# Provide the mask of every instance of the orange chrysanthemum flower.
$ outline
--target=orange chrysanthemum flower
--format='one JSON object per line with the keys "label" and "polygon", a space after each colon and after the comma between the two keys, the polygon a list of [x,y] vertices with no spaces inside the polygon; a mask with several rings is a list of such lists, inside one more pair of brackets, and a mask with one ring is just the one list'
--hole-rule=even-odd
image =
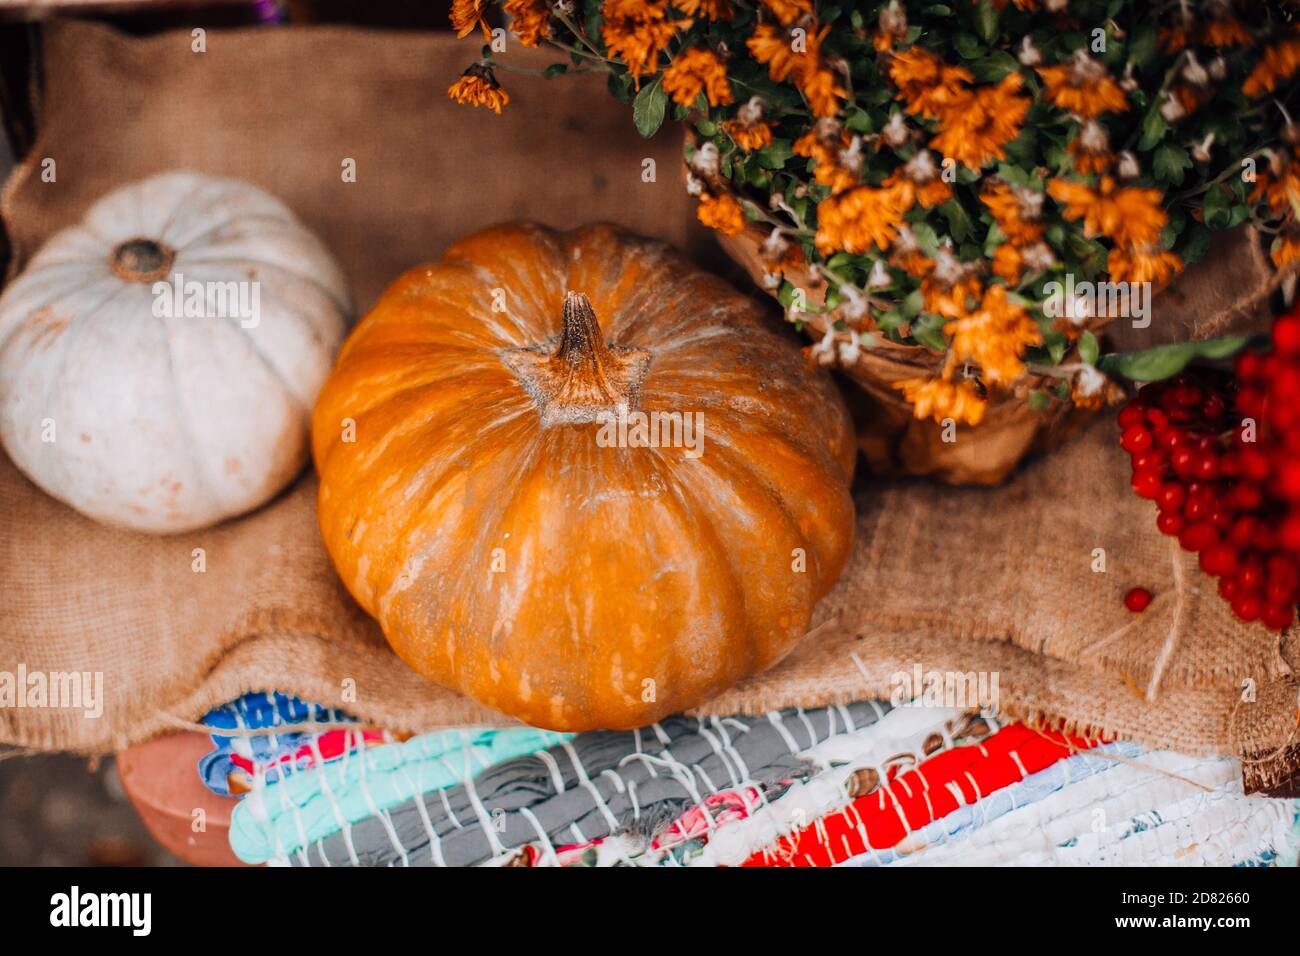
{"label": "orange chrysanthemum flower", "polygon": [[1047,86],[1046,95],[1058,107],[1083,117],[1094,117],[1106,112],[1122,112],[1129,107],[1122,89],[1110,76],[1105,66],[1082,51],[1077,51],[1069,63],[1038,68],[1038,72]]}
{"label": "orange chrysanthemum flower", "polygon": [[771,24],[759,24],[747,40],[746,45],[754,59],[769,67],[769,75],[775,82],[784,82],[792,75],[798,77],[807,71],[816,69],[819,63],[819,50],[821,39],[825,34],[808,34],[803,51],[795,53],[793,40],[788,29]]}
{"label": "orange chrysanthemum flower", "polygon": [[1024,247],[1040,241],[1044,233],[1044,226],[1039,220],[1040,206],[1033,201],[1035,197],[1041,198],[1041,194],[1033,194],[1015,189],[1006,183],[995,179],[981,192],[980,199],[988,208],[1003,235],[1014,245]]}
{"label": "orange chrysanthemum flower", "polygon": [[1279,82],[1289,79],[1300,66],[1300,37],[1293,36],[1267,48],[1243,85],[1243,92],[1250,97],[1258,97],[1275,90]]}
{"label": "orange chrysanthemum flower", "polygon": [[1206,25],[1201,38],[1205,44],[1216,47],[1222,47],[1240,45],[1252,45],[1253,37],[1241,22],[1230,15],[1226,15],[1221,18],[1213,20]]}
{"label": "orange chrysanthemum flower", "polygon": [[476,27],[482,27],[485,37],[490,37],[488,26],[484,15],[486,10],[487,0],[453,0],[449,17],[452,27],[456,31],[458,39],[462,39],[474,31]]}
{"label": "orange chrysanthemum flower", "polygon": [[691,47],[678,53],[671,65],[663,72],[662,87],[671,97],[674,102],[683,106],[691,106],[703,91],[712,107],[732,103],[732,94],[724,63],[716,53],[705,48]]}
{"label": "orange chrysanthemum flower", "polygon": [[938,278],[932,272],[922,280],[921,289],[925,309],[929,312],[951,319],[956,319],[966,315],[971,307],[971,301],[978,302],[982,294],[982,286],[976,275],[968,275],[953,283],[946,283]]}
{"label": "orange chrysanthemum flower", "polygon": [[930,208],[943,203],[952,198],[953,192],[950,184],[942,179],[930,153],[922,150],[910,161],[897,169],[882,183],[882,187],[890,187],[905,181],[911,183],[915,188],[915,200],[924,208]]}
{"label": "orange chrysanthemum flower", "polygon": [[762,0],[764,6],[774,14],[783,26],[789,26],[802,17],[813,13],[813,0]]}
{"label": "orange chrysanthemum flower", "polygon": [[1153,247],[1135,248],[1114,248],[1108,253],[1107,270],[1111,280],[1117,282],[1144,283],[1150,282],[1161,288],[1182,269],[1183,263],[1176,254]]}
{"label": "orange chrysanthemum flower", "polygon": [[1013,285],[1018,284],[1022,275],[1024,266],[1022,253],[1016,246],[1009,242],[1004,242],[997,247],[994,253],[992,270],[994,275]]}
{"label": "orange chrysanthemum flower", "polygon": [[903,392],[904,397],[913,407],[913,413],[917,419],[933,418],[938,424],[947,418],[972,426],[978,425],[984,416],[987,404],[974,384],[968,381],[954,383],[941,378],[915,378],[897,381],[892,387]]}
{"label": "orange chrysanthemum flower", "polygon": [[1114,160],[1114,154],[1110,151],[1109,139],[1104,127],[1097,120],[1087,120],[1068,144],[1067,150],[1073,158],[1075,170],[1084,176],[1103,173],[1110,167]]}
{"label": "orange chrysanthemum flower", "polygon": [[1288,159],[1276,175],[1265,172],[1261,172],[1251,197],[1251,202],[1258,202],[1262,199],[1267,202],[1274,216],[1283,217],[1291,213],[1300,212],[1300,163],[1293,159]]}
{"label": "orange chrysanthemum flower", "polygon": [[1103,176],[1096,191],[1085,185],[1058,179],[1049,181],[1048,194],[1065,208],[1063,215],[1069,220],[1084,220],[1085,234],[1090,238],[1100,235],[1109,236],[1118,246],[1141,247],[1155,245],[1169,218],[1160,205],[1161,195],[1158,189],[1117,188],[1113,177]]}
{"label": "orange chrysanthemum flower", "polygon": [[751,123],[745,123],[738,119],[734,119],[724,122],[723,127],[740,149],[747,151],[757,151],[769,145],[772,141],[772,123],[761,119]]}
{"label": "orange chrysanthemum flower", "polygon": [[824,256],[839,251],[861,254],[874,247],[885,251],[897,233],[898,225],[912,204],[914,191],[910,183],[902,183],[889,188],[856,187],[837,196],[828,197],[817,206],[819,228],[815,238],[816,247]]}
{"label": "orange chrysanthemum flower", "polygon": [[1024,82],[1020,73],[1011,73],[995,86],[981,87],[968,96],[967,101],[944,112],[940,118],[941,132],[929,142],[931,147],[973,170],[979,170],[993,161],[1006,159],[1005,146],[1020,135],[1021,127],[1031,105],[1029,98],[1017,94]]}
{"label": "orange chrysanthemum flower", "polygon": [[819,66],[814,69],[804,70],[797,78],[797,84],[808,103],[813,115],[820,118],[836,116],[847,93],[839,84],[836,74],[830,69],[824,66]]}
{"label": "orange chrysanthemum flower", "polygon": [[830,188],[834,195],[860,184],[860,169],[851,169],[841,163],[839,158],[850,149],[851,139],[837,124],[830,124],[835,133],[829,134],[817,126],[796,140],[792,148],[795,155],[807,157],[814,160],[812,171],[816,182]]}
{"label": "orange chrysanthemum flower", "polygon": [[604,17],[601,34],[610,55],[619,59],[625,64],[638,87],[641,76],[657,71],[659,56],[679,30],[688,29],[694,21],[688,19],[669,19],[667,0],[605,0],[601,10]]}
{"label": "orange chrysanthemum flower", "polygon": [[973,76],[966,68],[947,65],[935,54],[917,45],[909,50],[895,54],[891,60],[889,68],[890,78],[899,89],[897,98],[904,101],[909,112],[932,119],[938,118],[955,107],[965,105],[971,95],[965,85],[973,81]]}
{"label": "orange chrysanthemum flower", "polygon": [[901,269],[914,278],[921,278],[929,274],[934,269],[934,262],[919,250],[914,248],[904,251],[895,250],[891,255],[889,261],[894,267]]}
{"label": "orange chrysanthemum flower", "polygon": [[484,106],[499,114],[509,101],[509,95],[499,86],[491,69],[481,64],[475,64],[464,71],[462,75],[448,90],[449,97],[459,103],[476,107]]}
{"label": "orange chrysanthemum flower", "polygon": [[510,27],[512,32],[524,47],[537,47],[542,39],[550,36],[550,8],[546,0],[505,0],[503,7],[504,11],[511,19]]}
{"label": "orange chrysanthemum flower", "polygon": [[1158,34],[1159,48],[1164,54],[1171,55],[1180,52],[1186,47],[1189,39],[1188,31],[1184,25],[1179,24],[1171,27],[1161,27]]}
{"label": "orange chrysanthemum flower", "polygon": [[730,236],[738,235],[744,228],[745,220],[741,204],[730,194],[724,193],[716,197],[708,194],[703,195],[697,209],[697,217],[702,224]]}
{"label": "orange chrysanthemum flower", "polygon": [[734,13],[730,0],[673,0],[673,5],[679,10],[691,17],[702,17],[709,20],[718,21],[729,21],[733,19]]}
{"label": "orange chrysanthemum flower", "polygon": [[969,313],[945,324],[943,332],[950,337],[952,352],[958,359],[978,363],[988,381],[1009,385],[1026,371],[1021,358],[1026,347],[1042,343],[1041,333],[1024,308],[1009,300],[1005,286],[993,285],[985,291],[979,306]]}
{"label": "orange chrysanthemum flower", "polygon": [[1300,231],[1294,228],[1285,232],[1276,239],[1271,250],[1271,259],[1276,267],[1282,269],[1300,263]]}

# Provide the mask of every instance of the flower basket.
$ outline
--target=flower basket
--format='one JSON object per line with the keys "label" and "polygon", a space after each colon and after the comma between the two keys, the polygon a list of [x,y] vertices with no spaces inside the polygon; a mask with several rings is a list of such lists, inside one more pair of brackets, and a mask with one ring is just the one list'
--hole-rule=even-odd
{"label": "flower basket", "polygon": [[[897,382],[938,373],[944,356],[924,346],[885,341],[868,350],[824,349],[822,353],[840,370],[857,431],[858,447],[873,472],[886,477],[922,476],[952,484],[995,485],[1003,482],[1026,456],[1055,447],[1075,433],[1103,407],[1101,401],[1093,405],[1054,402],[1042,410],[1031,407],[1027,397],[1040,380],[1015,391],[992,394],[982,421],[974,426],[958,423],[943,424],[931,418],[916,418],[912,404],[894,387]],[[767,233],[753,222],[735,237],[717,233],[722,249],[763,288],[766,268],[759,251]],[[804,330],[816,342],[849,343],[849,334],[833,332],[834,313],[809,312],[804,318]],[[809,305],[820,306],[827,286],[806,267],[785,270],[788,279],[807,293]]]}

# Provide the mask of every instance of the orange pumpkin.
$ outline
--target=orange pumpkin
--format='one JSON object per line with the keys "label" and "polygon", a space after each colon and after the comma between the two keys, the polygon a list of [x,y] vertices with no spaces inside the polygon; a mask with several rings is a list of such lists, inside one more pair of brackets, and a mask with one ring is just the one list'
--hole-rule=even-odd
{"label": "orange pumpkin", "polygon": [[457,242],[439,263],[410,270],[393,284],[348,339],[314,409],[313,452],[320,476],[319,517],[325,543],[345,583],[406,663],[423,675],[535,726],[568,730],[636,727],[692,706],[780,660],[806,631],[812,607],[843,571],[851,543],[853,512],[849,489],[855,447],[849,415],[829,378],[807,368],[797,348],[766,325],[759,307],[720,280],[696,269],[664,245],[598,225],[563,234],[524,223],[489,229]]}

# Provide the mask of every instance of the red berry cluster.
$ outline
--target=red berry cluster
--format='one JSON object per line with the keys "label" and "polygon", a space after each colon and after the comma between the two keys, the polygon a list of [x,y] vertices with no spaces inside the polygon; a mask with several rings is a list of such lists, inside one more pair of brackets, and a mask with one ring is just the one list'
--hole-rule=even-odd
{"label": "red berry cluster", "polygon": [[1282,631],[1292,623],[1300,597],[1300,309],[1277,320],[1272,331],[1273,349],[1270,354],[1243,353],[1236,362],[1236,375],[1202,369],[1144,387],[1120,413],[1121,446],[1130,454],[1133,468],[1132,485],[1137,494],[1158,504],[1158,530],[1177,538],[1183,549],[1198,553],[1201,569],[1220,580],[1218,588],[1239,619]]}

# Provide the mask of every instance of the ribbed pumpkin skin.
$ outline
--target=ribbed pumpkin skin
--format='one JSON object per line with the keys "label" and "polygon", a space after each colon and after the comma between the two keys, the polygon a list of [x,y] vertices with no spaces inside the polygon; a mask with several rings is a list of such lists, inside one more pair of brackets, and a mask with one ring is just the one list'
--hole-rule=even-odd
{"label": "ribbed pumpkin skin", "polygon": [[[758,306],[662,245],[598,225],[563,234],[525,224],[491,228],[456,243],[439,263],[411,270],[393,284],[348,339],[313,412],[313,451],[320,477],[319,518],[326,545],[351,593],[380,623],[395,651],[420,674],[535,726],[567,730],[638,727],[691,706],[780,660],[806,631],[812,607],[842,572],[850,547],[854,515],[848,488],[855,452],[849,415],[827,376],[808,370],[797,349],[764,326]],[[704,414],[703,454],[690,460],[684,448],[601,447],[597,421],[543,422],[538,403],[510,364],[529,346],[540,356],[556,351],[569,289],[588,295],[607,344],[646,359],[637,409]]]}
{"label": "ribbed pumpkin skin", "polygon": [[[263,505],[300,474],[308,459],[310,411],[352,317],[345,278],[325,246],[278,200],[246,182],[172,171],[121,187],[92,204],[83,221],[52,236],[0,298],[0,441],[17,467],[49,494],[97,521],[146,533],[178,533],[208,526]],[[258,290],[259,314],[247,326],[227,309],[214,308],[212,316],[158,315],[154,284],[182,283]],[[158,256],[156,273],[125,273],[123,256],[142,244]]]}

